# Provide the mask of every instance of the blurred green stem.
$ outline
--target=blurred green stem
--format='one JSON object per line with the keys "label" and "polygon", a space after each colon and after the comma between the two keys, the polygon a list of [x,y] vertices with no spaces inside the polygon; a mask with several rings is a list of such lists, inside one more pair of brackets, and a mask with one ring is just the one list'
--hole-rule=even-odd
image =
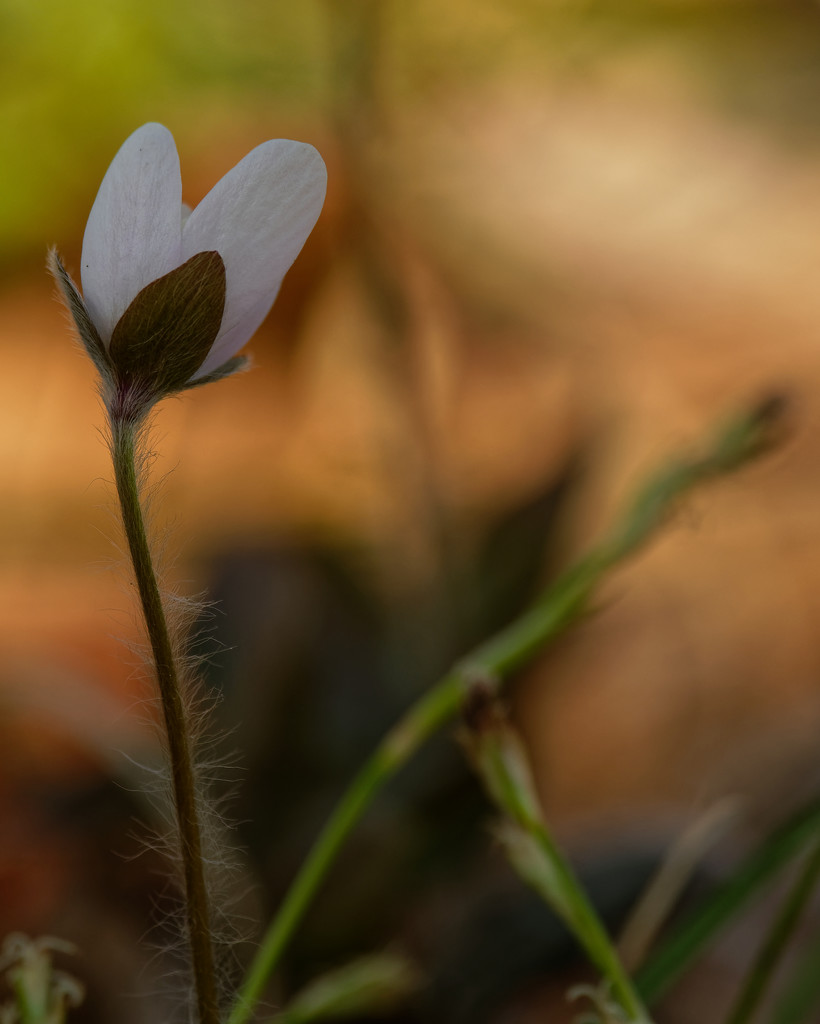
{"label": "blurred green stem", "polygon": [[648,956],[646,961],[636,974],[636,982],[644,1000],[652,1006],[663,997],[723,930],[739,917],[786,865],[815,844],[820,830],[820,801],[815,800],[785,821],[736,867],[730,876],[683,918]]}
{"label": "blurred green stem", "polygon": [[598,915],[573,871],[554,841],[545,823],[540,820],[530,820],[525,827],[550,865],[560,887],[567,911],[567,919],[572,932],[583,947],[592,964],[596,966],[608,983],[613,995],[628,1016],[628,1020],[634,1024],[648,1024],[650,1018],[631,979],[624,968],[611,940]]}
{"label": "blurred green stem", "polygon": [[727,1024],[747,1024],[753,1017],[773,978],[809,900],[814,892],[820,875],[820,843],[815,842],[775,919],[759,951],[737,1000],[728,1018]]}
{"label": "blurred green stem", "polygon": [[471,685],[478,680],[498,686],[587,610],[593,591],[611,568],[638,550],[664,525],[679,499],[697,485],[713,477],[729,473],[771,447],[782,423],[782,401],[772,398],[723,425],[707,443],[703,453],[671,461],[642,486],[611,533],[590,554],[563,573],[525,613],[462,660],[452,671],[416,702],[385,737],[346,790],[304,862],[267,931],[237,996],[227,1024],[244,1024],[249,1019],[285,949],[344,842],[376,794],[425,741],[458,712]]}
{"label": "blurred green stem", "polygon": [[140,500],[138,469],[140,425],[127,418],[111,417],[111,450],[122,519],[152,652],[167,738],[173,792],[184,878],[186,916],[200,1024],[220,1024],[215,978],[207,892],[205,883],[199,822],[188,726],[178,675],[174,647],[167,622],[146,533]]}
{"label": "blurred green stem", "polygon": [[635,1024],[648,1024],[649,1017],[634,984],[625,969],[609,935],[568,861],[557,845],[545,821],[526,749],[510,722],[505,706],[484,684],[476,684],[465,703],[462,743],[491,800],[504,815],[496,834],[511,863],[522,879],[534,889],[563,921],[605,979],[606,991],[598,994],[602,1005],[610,1005],[613,998],[618,1005],[617,1019],[625,1019]]}

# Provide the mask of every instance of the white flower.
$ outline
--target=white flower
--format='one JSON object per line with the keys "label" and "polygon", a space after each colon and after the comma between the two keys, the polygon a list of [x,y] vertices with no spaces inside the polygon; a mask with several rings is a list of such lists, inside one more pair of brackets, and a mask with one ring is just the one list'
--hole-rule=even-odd
{"label": "white flower", "polygon": [[192,212],[183,206],[179,161],[173,137],[164,126],[150,122],[129,136],[108,168],[92,208],[85,231],[81,263],[82,298],[54,253],[51,266],[62,288],[83,341],[102,374],[109,407],[116,389],[142,389],[142,404],[148,406],[167,393],[223,376],[237,368],[236,355],[268,314],[284,277],[316,222],[324,200],[327,177],[323,161],[313,146],[288,140],[267,141],[252,151],[224,176]]}

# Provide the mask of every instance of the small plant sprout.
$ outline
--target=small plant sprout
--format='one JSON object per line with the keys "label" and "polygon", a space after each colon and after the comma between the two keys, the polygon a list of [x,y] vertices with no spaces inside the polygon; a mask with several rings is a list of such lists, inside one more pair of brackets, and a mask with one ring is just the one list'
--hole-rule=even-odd
{"label": "small plant sprout", "polygon": [[230,375],[246,363],[238,354],[270,310],[284,276],[316,222],[325,198],[326,173],[323,161],[313,146],[286,140],[265,141],[236,165],[191,212],[183,206],[179,161],[173,137],[164,126],[149,123],[128,137],[109,167],[92,208],[82,244],[82,296],[54,251],[49,262],[83,343],[100,374],[100,388],[108,416],[116,489],[150,645],[163,714],[185,894],[186,922],[200,1024],[218,1024],[220,1014],[201,838],[201,794],[197,789],[193,764],[196,751],[186,697],[191,688],[186,677],[185,638],[170,630],[147,536],[140,496],[145,457],[144,429],[149,412],[161,398]]}
{"label": "small plant sprout", "polygon": [[68,1009],[80,1005],[84,995],[83,985],[69,973],[54,968],[52,964],[52,952],[73,955],[76,951],[73,945],[56,938],[44,937],[32,940],[18,932],[6,937],[0,949],[0,970],[13,994],[12,1001],[0,1006],[0,1021],[4,1024],[64,1024]]}
{"label": "small plant sprout", "polygon": [[110,416],[139,421],[158,399],[228,375],[245,365],[238,354],[268,314],[285,274],[303,246],[321,211],[326,189],[326,168],[314,146],[285,139],[262,143],[230,170],[192,211],[183,205],[179,159],[172,134],[162,124],[148,123],[132,134],[116,154],[97,193],[85,230],[81,263],[82,296],[54,250],[49,263],[62,291],[82,341],[101,375],[103,396]]}

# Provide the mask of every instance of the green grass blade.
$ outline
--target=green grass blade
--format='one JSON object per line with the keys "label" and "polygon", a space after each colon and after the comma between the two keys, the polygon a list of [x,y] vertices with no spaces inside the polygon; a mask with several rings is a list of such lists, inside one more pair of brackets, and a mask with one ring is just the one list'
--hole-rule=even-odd
{"label": "green grass blade", "polygon": [[817,966],[820,961],[820,936],[817,936],[795,966],[785,982],[770,1019],[770,1024],[808,1024],[818,1019],[818,1007],[820,1007],[820,971]]}
{"label": "green grass blade", "polygon": [[683,921],[649,958],[635,979],[638,990],[649,1005],[655,1003],[708,947],[722,929],[741,913],[787,863],[799,854],[820,833],[820,800],[805,807],[777,829],[760,847],[747,857],[729,879],[723,883]]}

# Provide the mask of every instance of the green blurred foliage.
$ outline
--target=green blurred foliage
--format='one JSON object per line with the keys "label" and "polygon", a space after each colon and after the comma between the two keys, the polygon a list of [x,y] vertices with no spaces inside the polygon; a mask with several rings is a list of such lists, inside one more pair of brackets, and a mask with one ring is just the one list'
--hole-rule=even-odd
{"label": "green blurred foliage", "polygon": [[382,112],[397,103],[429,106],[434,117],[437,98],[512,77],[545,94],[583,81],[605,87],[608,79],[647,60],[725,116],[748,120],[789,142],[817,146],[820,128],[815,113],[820,94],[820,6],[808,0],[461,0],[129,0],[0,0],[0,129],[4,143],[0,172],[0,260],[7,272],[22,260],[40,262],[45,243],[79,234],[102,169],[129,132],[148,119],[167,122],[185,147],[186,132],[200,142],[237,119],[269,122],[271,134],[284,133],[286,124],[357,100],[350,72],[372,74]]}
{"label": "green blurred foliage", "polygon": [[0,169],[0,259],[7,266],[14,254],[42,260],[44,244],[79,230],[99,181],[97,172],[89,176],[88,167],[103,167],[129,132],[147,120],[163,120],[176,131],[188,121],[199,131],[225,115],[225,108],[233,106],[248,114],[267,106],[292,114],[316,103],[319,87],[315,4],[243,0],[230,4],[217,0],[78,0],[70,5],[54,0],[0,0],[0,130],[5,143]]}

